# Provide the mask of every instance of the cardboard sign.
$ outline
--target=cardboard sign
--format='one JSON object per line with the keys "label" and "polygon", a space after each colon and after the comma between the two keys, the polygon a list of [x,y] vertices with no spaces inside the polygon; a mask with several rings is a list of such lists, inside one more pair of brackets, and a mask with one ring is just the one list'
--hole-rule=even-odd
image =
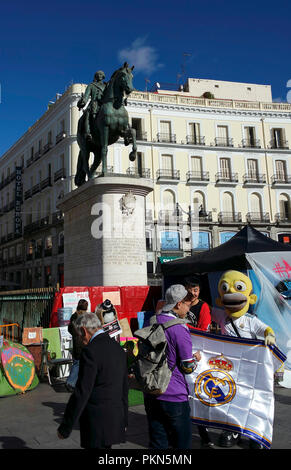
{"label": "cardboard sign", "polygon": [[122,332],[122,330],[121,328],[118,320],[113,320],[115,321],[103,325],[103,328],[104,332],[108,332],[110,336],[112,338],[116,336]]}
{"label": "cardboard sign", "polygon": [[22,342],[23,345],[39,344],[43,342],[43,329],[40,327],[29,327],[23,329]]}

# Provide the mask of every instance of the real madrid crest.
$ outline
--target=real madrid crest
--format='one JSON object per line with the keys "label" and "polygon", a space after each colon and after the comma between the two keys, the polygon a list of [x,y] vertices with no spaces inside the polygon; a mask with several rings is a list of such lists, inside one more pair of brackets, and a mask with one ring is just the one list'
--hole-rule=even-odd
{"label": "real madrid crest", "polygon": [[194,389],[196,397],[204,404],[211,407],[224,405],[232,400],[236,393],[236,385],[233,378],[229,372],[233,369],[233,363],[222,355],[210,358],[208,362],[210,369],[204,371],[197,376]]}

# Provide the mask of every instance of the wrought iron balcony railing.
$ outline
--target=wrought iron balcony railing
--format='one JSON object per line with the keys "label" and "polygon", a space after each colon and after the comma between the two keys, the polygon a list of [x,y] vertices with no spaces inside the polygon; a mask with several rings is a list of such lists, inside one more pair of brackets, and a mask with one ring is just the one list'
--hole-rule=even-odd
{"label": "wrought iron balcony railing", "polygon": [[57,144],[66,137],[66,133],[63,131],[61,132],[60,133],[56,135],[56,144]]}
{"label": "wrought iron balcony railing", "polygon": [[225,224],[226,223],[237,223],[242,221],[241,213],[239,212],[219,212],[218,215],[218,222],[221,223]]}
{"label": "wrought iron balcony railing", "polygon": [[244,138],[246,139],[242,139],[242,146],[245,148],[261,148],[260,139],[254,139]]}
{"label": "wrought iron balcony railing", "polygon": [[172,143],[176,143],[176,134],[168,133],[158,133],[157,136],[157,141],[160,142]]}
{"label": "wrought iron balcony railing", "polygon": [[136,131],[136,140],[145,141],[147,141],[147,132],[145,131]]}
{"label": "wrought iron balcony railing", "polygon": [[177,224],[177,222],[181,222],[183,218],[181,211],[173,210],[160,210],[158,216],[158,221],[159,223],[163,223],[168,225],[173,224]]}
{"label": "wrought iron balcony railing", "polygon": [[287,140],[281,139],[271,139],[270,144],[270,148],[275,149],[289,149],[289,145]]}
{"label": "wrought iron balcony railing", "polygon": [[179,180],[180,178],[180,171],[178,170],[164,169],[161,169],[157,170],[157,178],[158,180],[163,179]]}
{"label": "wrought iron balcony railing", "polygon": [[58,181],[60,179],[65,179],[66,177],[66,172],[65,168],[62,168],[60,169],[54,173],[54,182]]}
{"label": "wrought iron balcony railing", "polygon": [[215,144],[216,146],[227,147],[233,147],[233,138],[223,137],[216,137],[215,140]]}
{"label": "wrought iron balcony railing", "polygon": [[188,171],[186,174],[186,180],[187,182],[194,181],[209,181],[209,172],[195,171]]}
{"label": "wrought iron balcony railing", "polygon": [[[201,211],[190,211],[189,216],[189,222],[194,223],[212,222],[212,212],[210,211],[208,212],[203,210]],[[191,221],[190,219],[191,217]]]}
{"label": "wrought iron balcony railing", "polygon": [[258,223],[269,223],[270,221],[270,217],[269,213],[257,212],[249,212],[246,214],[246,218],[247,222]]}
{"label": "wrought iron balcony railing", "polygon": [[224,171],[226,172],[218,172],[215,177],[216,179],[216,183],[222,182],[237,183],[238,181],[238,173],[232,173],[228,172]]}
{"label": "wrought iron balcony railing", "polygon": [[291,184],[291,175],[289,175],[281,173],[277,173],[271,177],[271,183],[274,184],[287,184],[287,185]]}
{"label": "wrought iron balcony railing", "polygon": [[266,175],[264,174],[253,173],[251,172],[252,173],[247,173],[243,175],[243,183],[246,184],[254,183],[261,184],[265,184],[266,182]]}
{"label": "wrought iron balcony railing", "polygon": [[150,169],[144,169],[140,170],[137,168],[128,168],[126,171],[126,173],[127,175],[135,177],[150,178]]}
{"label": "wrought iron balcony railing", "polygon": [[291,224],[291,214],[288,214],[281,212],[275,214],[275,222],[279,224]]}
{"label": "wrought iron balcony railing", "polygon": [[187,144],[196,145],[205,145],[205,136],[196,136],[188,135],[187,134],[186,139]]}

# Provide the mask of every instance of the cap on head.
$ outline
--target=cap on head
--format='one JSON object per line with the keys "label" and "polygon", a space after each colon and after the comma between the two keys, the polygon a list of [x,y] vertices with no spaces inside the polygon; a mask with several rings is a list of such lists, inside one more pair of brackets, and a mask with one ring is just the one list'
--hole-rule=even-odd
{"label": "cap on head", "polygon": [[167,290],[165,294],[165,304],[163,307],[163,311],[169,312],[173,307],[174,308],[177,303],[181,301],[186,297],[188,293],[184,286],[180,284],[176,284],[171,286],[167,289]]}

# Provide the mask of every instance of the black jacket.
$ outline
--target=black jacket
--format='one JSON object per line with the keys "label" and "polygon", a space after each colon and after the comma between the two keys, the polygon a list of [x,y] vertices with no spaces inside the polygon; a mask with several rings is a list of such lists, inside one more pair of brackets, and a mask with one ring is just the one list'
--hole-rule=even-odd
{"label": "black jacket", "polygon": [[126,354],[119,344],[106,333],[99,334],[83,349],[80,360],[79,375],[74,392],[70,398],[65,411],[63,421],[58,430],[63,437],[68,437],[79,418],[80,423],[81,447],[88,448],[98,448],[119,443],[125,440],[125,429],[128,417],[128,379]]}

